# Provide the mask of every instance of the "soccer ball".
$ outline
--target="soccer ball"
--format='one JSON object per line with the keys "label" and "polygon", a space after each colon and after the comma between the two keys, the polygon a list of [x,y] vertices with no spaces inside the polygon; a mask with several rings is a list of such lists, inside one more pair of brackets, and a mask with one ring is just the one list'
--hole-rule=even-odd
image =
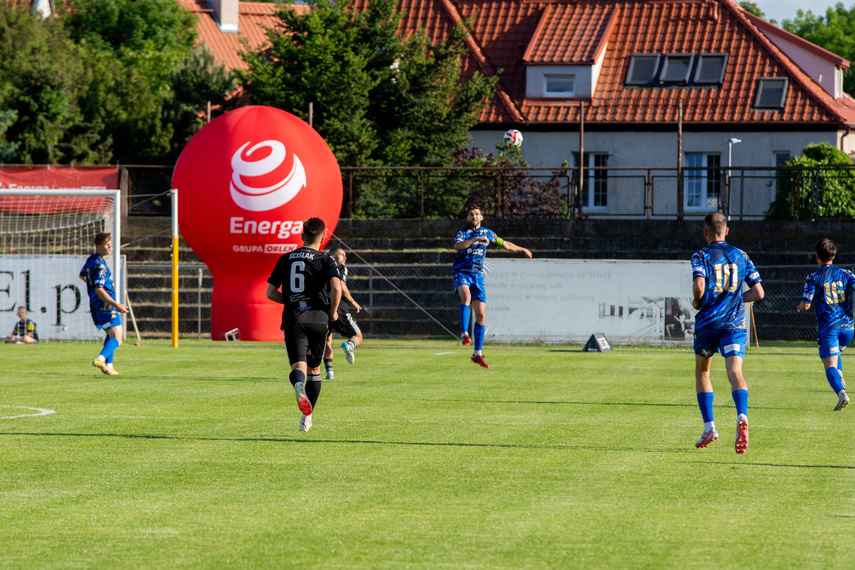
{"label": "soccer ball", "polygon": [[520,131],[513,129],[509,129],[504,135],[503,139],[506,146],[510,148],[513,147],[520,147],[523,141],[523,137]]}

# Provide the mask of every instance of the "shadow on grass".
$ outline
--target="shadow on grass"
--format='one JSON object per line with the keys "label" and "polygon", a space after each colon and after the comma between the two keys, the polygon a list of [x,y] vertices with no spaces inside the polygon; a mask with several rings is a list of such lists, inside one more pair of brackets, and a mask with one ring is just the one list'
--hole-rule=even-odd
{"label": "shadow on grass", "polygon": [[[698,404],[692,401],[685,403],[661,403],[639,402],[614,402],[592,401],[588,402],[582,401],[539,401],[517,400],[485,400],[463,399],[422,399],[412,399],[412,401],[439,402],[456,402],[470,404],[511,404],[534,405],[567,405],[590,406],[633,406],[687,408],[698,409]],[[788,408],[761,406],[755,406],[751,405],[751,410],[789,410],[797,408]],[[732,403],[715,404],[713,409],[733,409]]]}
{"label": "shadow on grass", "polygon": [[627,447],[610,447],[587,445],[544,445],[522,444],[480,443],[406,441],[391,441],[350,439],[311,439],[307,436],[300,437],[272,436],[244,437],[212,437],[173,435],[101,433],[58,433],[18,432],[0,432],[0,437],[63,437],[86,438],[110,438],[138,440],[210,441],[219,442],[251,442],[317,444],[385,445],[394,446],[441,447],[515,449],[555,449],[612,452],[663,453],[693,453],[695,448],[681,449],[650,449]]}
{"label": "shadow on grass", "polygon": [[848,469],[855,470],[855,466],[837,465],[815,465],[793,464],[781,464],[765,463],[743,462],[738,461],[730,462],[697,461],[696,461],[687,461],[684,463],[715,464],[732,466],[735,465],[757,466],[770,467],[795,468],[820,469]]}

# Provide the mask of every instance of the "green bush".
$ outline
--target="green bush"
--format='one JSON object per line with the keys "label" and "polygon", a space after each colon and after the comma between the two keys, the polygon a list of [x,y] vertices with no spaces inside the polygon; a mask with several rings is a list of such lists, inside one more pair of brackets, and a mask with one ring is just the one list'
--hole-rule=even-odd
{"label": "green bush", "polygon": [[818,218],[855,218],[855,170],[851,159],[844,153],[828,143],[808,144],[800,156],[794,157],[776,174],[777,193],[775,199],[766,213],[766,219],[781,219],[808,220]]}

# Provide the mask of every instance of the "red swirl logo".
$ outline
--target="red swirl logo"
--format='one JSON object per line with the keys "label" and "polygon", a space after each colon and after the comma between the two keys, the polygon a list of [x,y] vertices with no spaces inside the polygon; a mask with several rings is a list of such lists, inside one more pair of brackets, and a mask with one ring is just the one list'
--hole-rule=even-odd
{"label": "red swirl logo", "polygon": [[306,174],[302,163],[298,157],[294,154],[292,168],[285,176],[281,174],[286,155],[285,145],[277,140],[266,140],[247,148],[253,143],[249,142],[242,145],[234,154],[231,159],[232,174],[230,184],[230,192],[232,199],[237,206],[250,211],[265,211],[277,208],[289,202],[306,186]]}

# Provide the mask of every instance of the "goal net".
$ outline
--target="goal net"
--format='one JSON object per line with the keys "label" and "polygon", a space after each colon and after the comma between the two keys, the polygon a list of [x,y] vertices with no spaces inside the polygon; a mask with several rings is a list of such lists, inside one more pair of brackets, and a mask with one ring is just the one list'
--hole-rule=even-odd
{"label": "goal net", "polygon": [[40,340],[101,340],[104,336],[91,321],[86,285],[78,276],[89,255],[94,252],[94,236],[101,231],[112,233],[113,253],[107,261],[112,273],[118,300],[123,299],[125,284],[120,252],[119,190],[47,189],[12,190],[0,189],[0,337],[9,336],[19,318],[17,312],[21,306],[27,309],[27,317],[34,322]]}

